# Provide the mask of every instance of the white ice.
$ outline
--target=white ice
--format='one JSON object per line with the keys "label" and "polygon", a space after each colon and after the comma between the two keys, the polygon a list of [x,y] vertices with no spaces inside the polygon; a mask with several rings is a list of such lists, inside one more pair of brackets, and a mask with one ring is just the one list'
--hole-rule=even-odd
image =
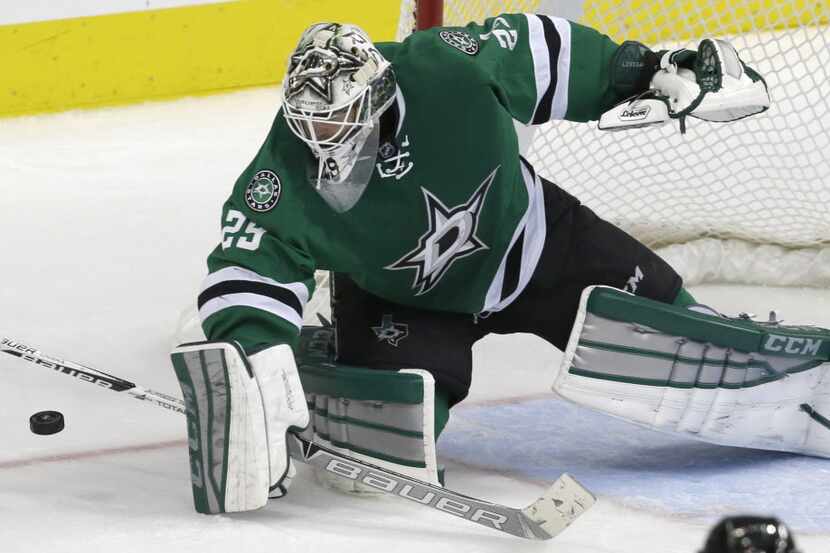
{"label": "white ice", "polygon": [[[179,393],[167,356],[179,315],[192,302],[205,268],[203,259],[218,239],[220,207],[239,173],[254,155],[271,124],[278,100],[276,89],[266,88],[206,98],[6,120],[0,122],[0,236],[0,332],[53,354],[95,366],[157,390]],[[658,454],[643,470],[643,488],[631,498],[600,494],[597,506],[555,540],[542,544],[525,542],[391,498],[363,501],[321,489],[304,470],[287,497],[255,513],[226,516],[199,516],[192,509],[183,417],[5,356],[0,363],[0,552],[194,552],[405,551],[556,551],[562,553],[693,553],[702,545],[707,526],[733,504],[726,488],[723,503],[708,516],[671,509],[671,502],[649,508],[648,476],[658,472],[674,493],[683,494],[687,475],[675,466],[677,454],[667,454],[664,467]],[[531,502],[546,485],[532,474],[562,442],[578,449],[579,434],[538,435],[548,421],[534,419],[539,399],[554,402],[548,388],[560,354],[537,338],[516,336],[487,339],[475,349],[475,381],[470,398],[458,409],[447,431],[448,446],[441,446],[453,489],[518,507]],[[705,286],[693,290],[699,298],[726,312],[779,310],[788,321],[830,326],[830,294],[827,290]],[[544,443],[527,444],[518,436],[475,425],[506,405],[515,406]],[[28,431],[28,416],[46,408],[64,412],[68,425],[62,433],[47,438]],[[825,517],[798,534],[805,553],[830,551],[830,523]],[[797,474],[762,473],[754,493],[767,499],[799,483]],[[516,465],[496,468],[489,452],[501,447]],[[810,478],[830,482],[830,460],[826,467],[813,463]],[[789,497],[777,514],[785,518],[799,507],[799,497]],[[558,466],[559,456],[548,469],[567,470],[580,478],[580,466]],[[707,476],[698,474],[694,486],[708,486]],[[478,440],[463,440],[473,426]],[[727,470],[741,473],[741,464],[730,463]],[[738,455],[751,464],[752,452]],[[753,503],[751,496],[743,498],[742,508]],[[627,475],[637,487],[637,471]]]}

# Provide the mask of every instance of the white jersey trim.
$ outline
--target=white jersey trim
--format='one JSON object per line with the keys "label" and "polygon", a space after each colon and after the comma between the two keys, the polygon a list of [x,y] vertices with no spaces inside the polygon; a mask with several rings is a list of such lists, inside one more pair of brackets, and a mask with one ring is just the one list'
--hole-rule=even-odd
{"label": "white jersey trim", "polygon": [[556,17],[550,17],[554,24],[560,36],[561,42],[558,63],[557,79],[551,115],[552,119],[559,120],[564,119],[567,112],[568,104],[568,94],[571,53],[571,29],[570,22],[564,19]]}
{"label": "white jersey trim", "polygon": [[541,20],[535,14],[525,14],[528,23],[529,33],[529,41],[534,67],[534,74],[536,86],[536,100],[534,108],[528,121],[524,122],[526,124],[531,124],[538,109],[543,96],[550,84],[550,80],[551,76],[550,72],[548,48],[544,36],[544,32]]}
{"label": "white jersey trim", "polygon": [[[536,269],[544,247],[546,236],[546,220],[543,191],[540,179],[527,168],[525,162],[520,162],[522,177],[528,193],[528,208],[514,231],[510,244],[506,250],[503,258],[487,292],[482,312],[500,311],[510,305],[521,293],[527,285]],[[502,299],[502,293],[508,256],[522,233],[524,233],[521,256],[520,272],[517,287],[507,296]]]}

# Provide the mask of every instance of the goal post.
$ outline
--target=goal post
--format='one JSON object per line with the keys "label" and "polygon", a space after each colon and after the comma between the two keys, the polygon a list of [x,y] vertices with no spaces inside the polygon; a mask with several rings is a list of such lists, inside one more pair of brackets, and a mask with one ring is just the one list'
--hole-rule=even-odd
{"label": "goal post", "polygon": [[418,30],[425,29],[437,26],[442,26],[443,22],[443,0],[420,0],[415,3],[413,30]]}
{"label": "goal post", "polygon": [[628,39],[639,40],[655,49],[680,46],[695,48],[701,38],[714,36],[732,41],[745,61],[767,79],[773,102],[769,112],[727,125],[690,119],[686,136],[674,125],[616,133],[600,132],[594,123],[553,122],[536,128],[526,154],[540,173],[572,193],[597,212],[658,251],[682,273],[689,284],[708,281],[830,287],[830,25],[830,2],[823,0],[534,0],[403,0],[398,35],[401,39],[417,28],[427,28],[443,18],[443,25],[456,26],[506,12],[532,12],[563,16],[595,28],[619,42]]}

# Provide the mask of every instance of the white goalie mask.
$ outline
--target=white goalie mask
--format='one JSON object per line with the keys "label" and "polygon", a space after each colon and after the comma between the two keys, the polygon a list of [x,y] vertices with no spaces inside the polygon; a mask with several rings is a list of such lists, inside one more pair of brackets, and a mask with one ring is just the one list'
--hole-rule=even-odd
{"label": "white goalie mask", "polygon": [[378,118],[394,102],[396,82],[390,63],[380,54],[364,31],[355,25],[327,23],[319,23],[304,32],[290,60],[283,86],[283,114],[292,132],[307,144],[318,159],[317,171],[313,178],[316,189],[332,208],[340,213],[350,209],[361,196],[372,174],[379,136]]}

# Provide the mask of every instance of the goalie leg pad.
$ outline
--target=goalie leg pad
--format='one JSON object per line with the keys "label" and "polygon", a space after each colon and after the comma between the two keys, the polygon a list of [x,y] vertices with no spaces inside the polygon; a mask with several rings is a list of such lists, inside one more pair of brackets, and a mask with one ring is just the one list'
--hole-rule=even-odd
{"label": "goalie leg pad", "polygon": [[830,457],[830,396],[830,331],[812,327],[791,327],[702,313],[642,298],[608,287],[590,287],[584,291],[570,340],[554,383],[554,391],[568,400],[648,427],[686,435],[717,444],[786,451]]}
{"label": "goalie leg pad", "polygon": [[[417,369],[391,370],[369,369],[334,363],[325,349],[319,349],[320,344],[328,344],[333,338],[333,329],[321,327],[304,329],[298,358],[299,370],[311,415],[311,424],[305,436],[367,462],[438,485],[439,478],[435,446],[435,419],[446,420],[448,408],[445,400],[437,403],[439,412],[436,416],[435,385],[432,375],[427,371]],[[358,483],[335,477],[326,471],[325,484],[346,492],[365,493],[374,491]]]}
{"label": "goalie leg pad", "polygon": [[205,342],[181,346],[173,350],[171,357],[184,397],[186,408],[192,487],[195,507],[198,512],[207,514],[244,511],[260,508],[268,501],[269,473],[264,409],[258,385],[246,361],[244,353],[233,344],[222,342]]}

